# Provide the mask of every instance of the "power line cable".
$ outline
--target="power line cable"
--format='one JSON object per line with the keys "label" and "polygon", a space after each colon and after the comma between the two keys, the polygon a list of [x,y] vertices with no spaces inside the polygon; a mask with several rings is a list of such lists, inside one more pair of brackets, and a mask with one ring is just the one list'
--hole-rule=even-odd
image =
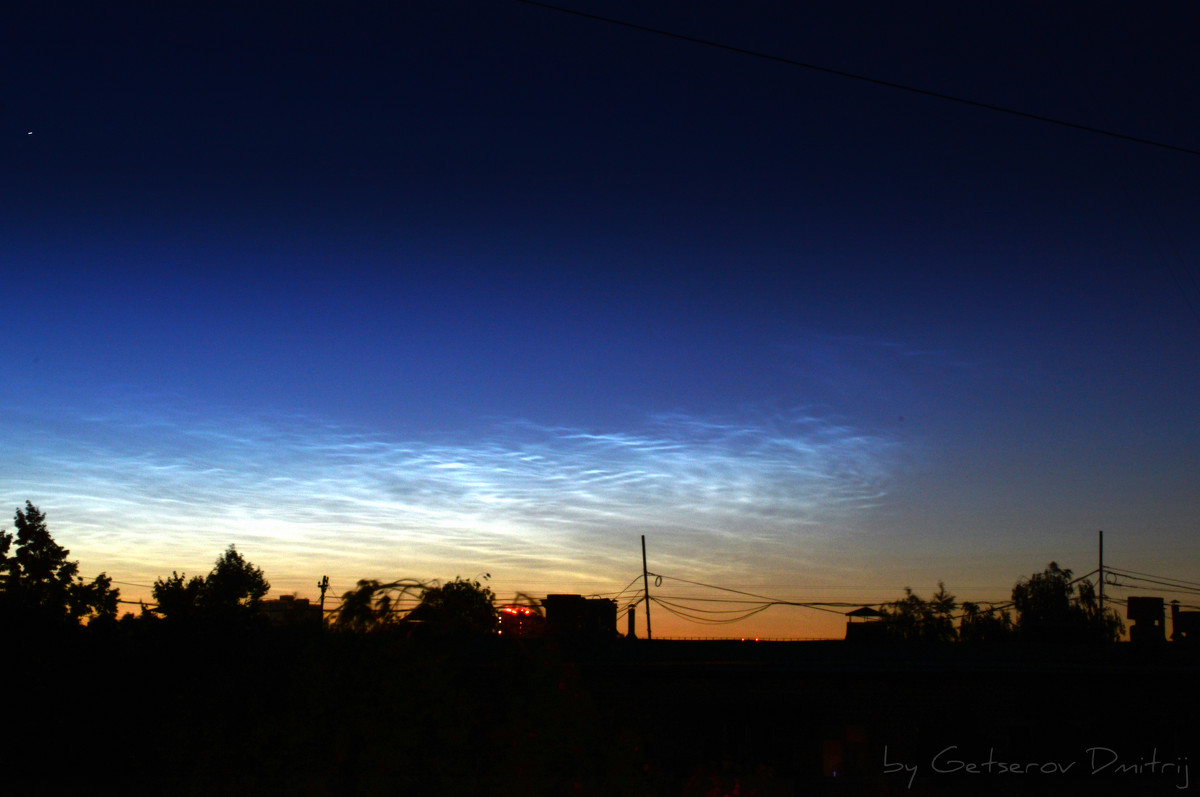
{"label": "power line cable", "polygon": [[1041,122],[1195,156],[1200,156],[1200,150],[1179,146],[1041,115],[958,96],[941,93],[908,85],[756,51],[612,18],[531,0],[515,0],[520,3],[562,13],[678,40],[714,48],[871,84]]}
{"label": "power line cable", "polygon": [[[741,607],[730,609],[711,609],[689,606],[671,600],[659,595],[655,595],[654,600],[665,605],[670,605],[680,609],[707,614],[734,614],[743,613],[747,611],[746,607]],[[771,603],[759,603],[754,605],[761,608],[770,607]]]}
{"label": "power line cable", "polygon": [[1200,589],[1193,587],[1180,585],[1172,582],[1142,577],[1136,577],[1121,573],[1116,573],[1115,575],[1135,583],[1117,583],[1105,582],[1114,586],[1125,588],[1133,588],[1139,584],[1152,584],[1158,587],[1167,589],[1171,591],[1182,592],[1194,594],[1200,594]]}
{"label": "power line cable", "polygon": [[1177,579],[1172,577],[1142,572],[1125,568],[1120,568],[1106,567],[1105,569],[1109,571],[1119,570],[1122,574],[1129,575],[1143,576],[1171,581],[1200,588],[1200,582],[1191,581],[1182,579]]}
{"label": "power line cable", "polygon": [[[1129,574],[1117,572],[1116,574],[1122,577],[1137,582],[1156,585],[1163,588],[1167,591],[1178,592],[1188,594],[1200,594],[1200,588],[1179,585],[1171,582],[1145,577],[1134,576]],[[1119,585],[1130,589],[1132,585]]]}
{"label": "power line cable", "polygon": [[677,577],[664,575],[651,572],[650,574],[658,578],[665,578],[697,586],[699,586],[762,599],[767,601],[776,602],[775,598],[759,594],[731,588],[689,580]]}
{"label": "power line cable", "polygon": [[[867,606],[880,604],[867,601],[787,601],[769,600],[772,605],[794,605],[839,607],[846,608]],[[733,598],[711,598],[677,595],[664,595],[658,594],[659,597],[682,601],[717,603],[760,605],[763,601],[759,600],[745,600]],[[979,601],[984,604],[989,601]]]}
{"label": "power line cable", "polygon": [[630,581],[628,585],[619,592],[612,600],[618,600],[638,581],[643,577],[641,575],[637,575]]}
{"label": "power line cable", "polygon": [[774,601],[769,605],[785,606],[789,606],[812,609],[840,615],[846,614],[838,609],[828,608],[829,604],[809,602],[783,601]]}
{"label": "power line cable", "polygon": [[[1200,610],[1200,605],[1194,604],[1187,604],[1179,603],[1178,606],[1181,609],[1187,609]],[[1114,598],[1110,602],[1128,606],[1128,599]]]}
{"label": "power line cable", "polygon": [[[1100,572],[1098,568],[1073,579],[1068,582],[1067,586],[1073,586],[1082,581],[1090,579],[1093,576]],[[1104,570],[1109,570],[1112,568],[1105,567]]]}
{"label": "power line cable", "polygon": [[[656,579],[669,579],[680,582],[760,599],[764,602],[762,606],[754,610],[746,616],[751,616],[771,606],[791,606],[819,610],[842,615],[841,611],[828,607],[835,604],[827,602],[809,602],[780,600],[773,597],[730,588],[656,573],[652,573]],[[862,605],[860,604],[847,604],[851,605]],[[842,605],[839,601],[838,605]]]}
{"label": "power line cable", "polygon": [[715,625],[722,625],[735,623],[749,618],[767,609],[770,605],[765,605],[746,611],[740,617],[726,618],[713,618],[693,615],[685,611],[675,608],[672,604],[660,602],[656,597],[652,596],[651,600],[669,613],[686,620],[697,623]]}

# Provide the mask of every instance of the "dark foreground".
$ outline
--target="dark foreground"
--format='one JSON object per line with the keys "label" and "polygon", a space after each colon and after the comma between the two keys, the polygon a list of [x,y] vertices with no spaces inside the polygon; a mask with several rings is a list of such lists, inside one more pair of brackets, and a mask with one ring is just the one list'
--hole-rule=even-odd
{"label": "dark foreground", "polygon": [[173,634],[9,640],[6,652],[4,781],[13,793],[53,793],[78,788],[178,794],[806,795],[1108,794],[1147,795],[1200,793],[1200,730],[1195,682],[1200,656],[1173,648],[1098,647],[852,646],[845,643],[616,642],[605,646],[495,639],[462,642],[261,630],[237,634]]}

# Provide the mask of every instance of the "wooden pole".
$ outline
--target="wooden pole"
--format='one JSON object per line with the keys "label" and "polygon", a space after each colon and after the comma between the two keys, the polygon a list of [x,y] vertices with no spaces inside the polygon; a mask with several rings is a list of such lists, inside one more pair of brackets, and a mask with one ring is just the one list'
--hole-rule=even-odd
{"label": "wooden pole", "polygon": [[647,632],[647,639],[652,639],[650,612],[650,598],[648,588],[648,574],[646,554],[645,534],[641,538],[643,564],[644,598]]}

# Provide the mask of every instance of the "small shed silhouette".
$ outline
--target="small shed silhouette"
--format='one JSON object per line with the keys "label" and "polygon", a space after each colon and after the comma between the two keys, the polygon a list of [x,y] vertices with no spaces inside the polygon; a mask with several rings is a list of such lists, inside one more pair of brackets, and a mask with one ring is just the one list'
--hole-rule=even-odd
{"label": "small shed silhouette", "polygon": [[864,606],[846,613],[847,620],[845,640],[852,641],[873,640],[882,638],[884,630],[882,619],[884,614],[872,607]]}

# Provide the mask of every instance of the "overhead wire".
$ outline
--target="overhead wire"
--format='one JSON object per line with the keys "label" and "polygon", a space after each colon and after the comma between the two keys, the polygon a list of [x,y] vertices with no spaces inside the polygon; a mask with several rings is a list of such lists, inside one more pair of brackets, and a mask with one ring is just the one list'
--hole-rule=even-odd
{"label": "overhead wire", "polygon": [[[739,622],[760,613],[773,606],[793,606],[843,615],[842,609],[863,604],[842,602],[814,602],[783,600],[773,597],[738,589],[656,573],[649,573],[659,582],[664,579],[758,599],[757,601],[681,596],[651,596],[652,601],[678,617],[695,622],[714,624]],[[720,610],[689,606],[682,602],[713,602],[729,604],[749,604],[748,608]],[[738,617],[716,618],[706,615],[738,613]]]}
{"label": "overhead wire", "polygon": [[[739,614],[748,611],[745,607],[741,607],[729,609],[712,609],[689,606],[661,596],[655,595],[653,599],[655,603],[672,606],[684,610],[708,614]],[[760,603],[753,605],[760,608],[772,605]]]}
{"label": "overhead wire", "polygon": [[819,65],[657,28],[532,0],[515,0],[523,4],[643,32],[818,72],[1009,115],[1190,155],[1200,156],[1199,150],[1073,122],[967,98]]}
{"label": "overhead wire", "polygon": [[739,617],[721,618],[714,618],[694,615],[685,610],[680,609],[670,602],[664,602],[652,596],[652,601],[669,613],[686,620],[698,623],[714,625],[732,624],[749,618],[767,609],[770,605],[765,605],[745,611]]}
{"label": "overhead wire", "polygon": [[1200,588],[1200,582],[1186,580],[1142,572],[1125,568],[1114,568],[1110,566],[1106,566],[1105,571],[1118,571],[1127,576],[1143,576],[1161,579]]}
{"label": "overhead wire", "polygon": [[685,579],[679,577],[671,576],[649,572],[649,574],[658,578],[665,578],[684,583],[727,592],[758,598],[769,601],[776,600],[772,597],[746,591]]}
{"label": "overhead wire", "polygon": [[[699,602],[760,605],[763,600],[748,600],[732,598],[713,598],[679,595],[666,595],[657,594],[653,597],[663,597],[680,600]],[[772,600],[771,603],[780,605],[791,604],[810,606],[848,607],[860,607],[866,605],[877,605],[869,602],[857,601],[853,602],[841,601],[811,601],[803,602],[781,601]]]}
{"label": "overhead wire", "polygon": [[612,599],[619,601],[622,595],[632,587],[636,582],[642,578],[642,575],[637,575]]}
{"label": "overhead wire", "polygon": [[[1152,579],[1139,578],[1134,580],[1147,584],[1153,584],[1157,588],[1164,592],[1194,595],[1200,595],[1200,589],[1188,587],[1180,587]],[[1120,584],[1116,585],[1110,585],[1127,589],[1132,588],[1136,585],[1127,585]]]}
{"label": "overhead wire", "polygon": [[[1088,125],[959,96],[819,65],[653,27],[533,0],[517,0],[523,4],[651,34],[818,72],[1022,118],[1194,156],[1200,156],[1200,150]],[[1151,233],[1144,209],[1134,201],[1128,186],[1122,183],[1122,189],[1145,230],[1159,250],[1160,260],[1194,319],[1200,324],[1200,283],[1192,272],[1187,268],[1173,242],[1168,242],[1174,262],[1157,239]],[[1187,289],[1190,281],[1192,292]]]}

